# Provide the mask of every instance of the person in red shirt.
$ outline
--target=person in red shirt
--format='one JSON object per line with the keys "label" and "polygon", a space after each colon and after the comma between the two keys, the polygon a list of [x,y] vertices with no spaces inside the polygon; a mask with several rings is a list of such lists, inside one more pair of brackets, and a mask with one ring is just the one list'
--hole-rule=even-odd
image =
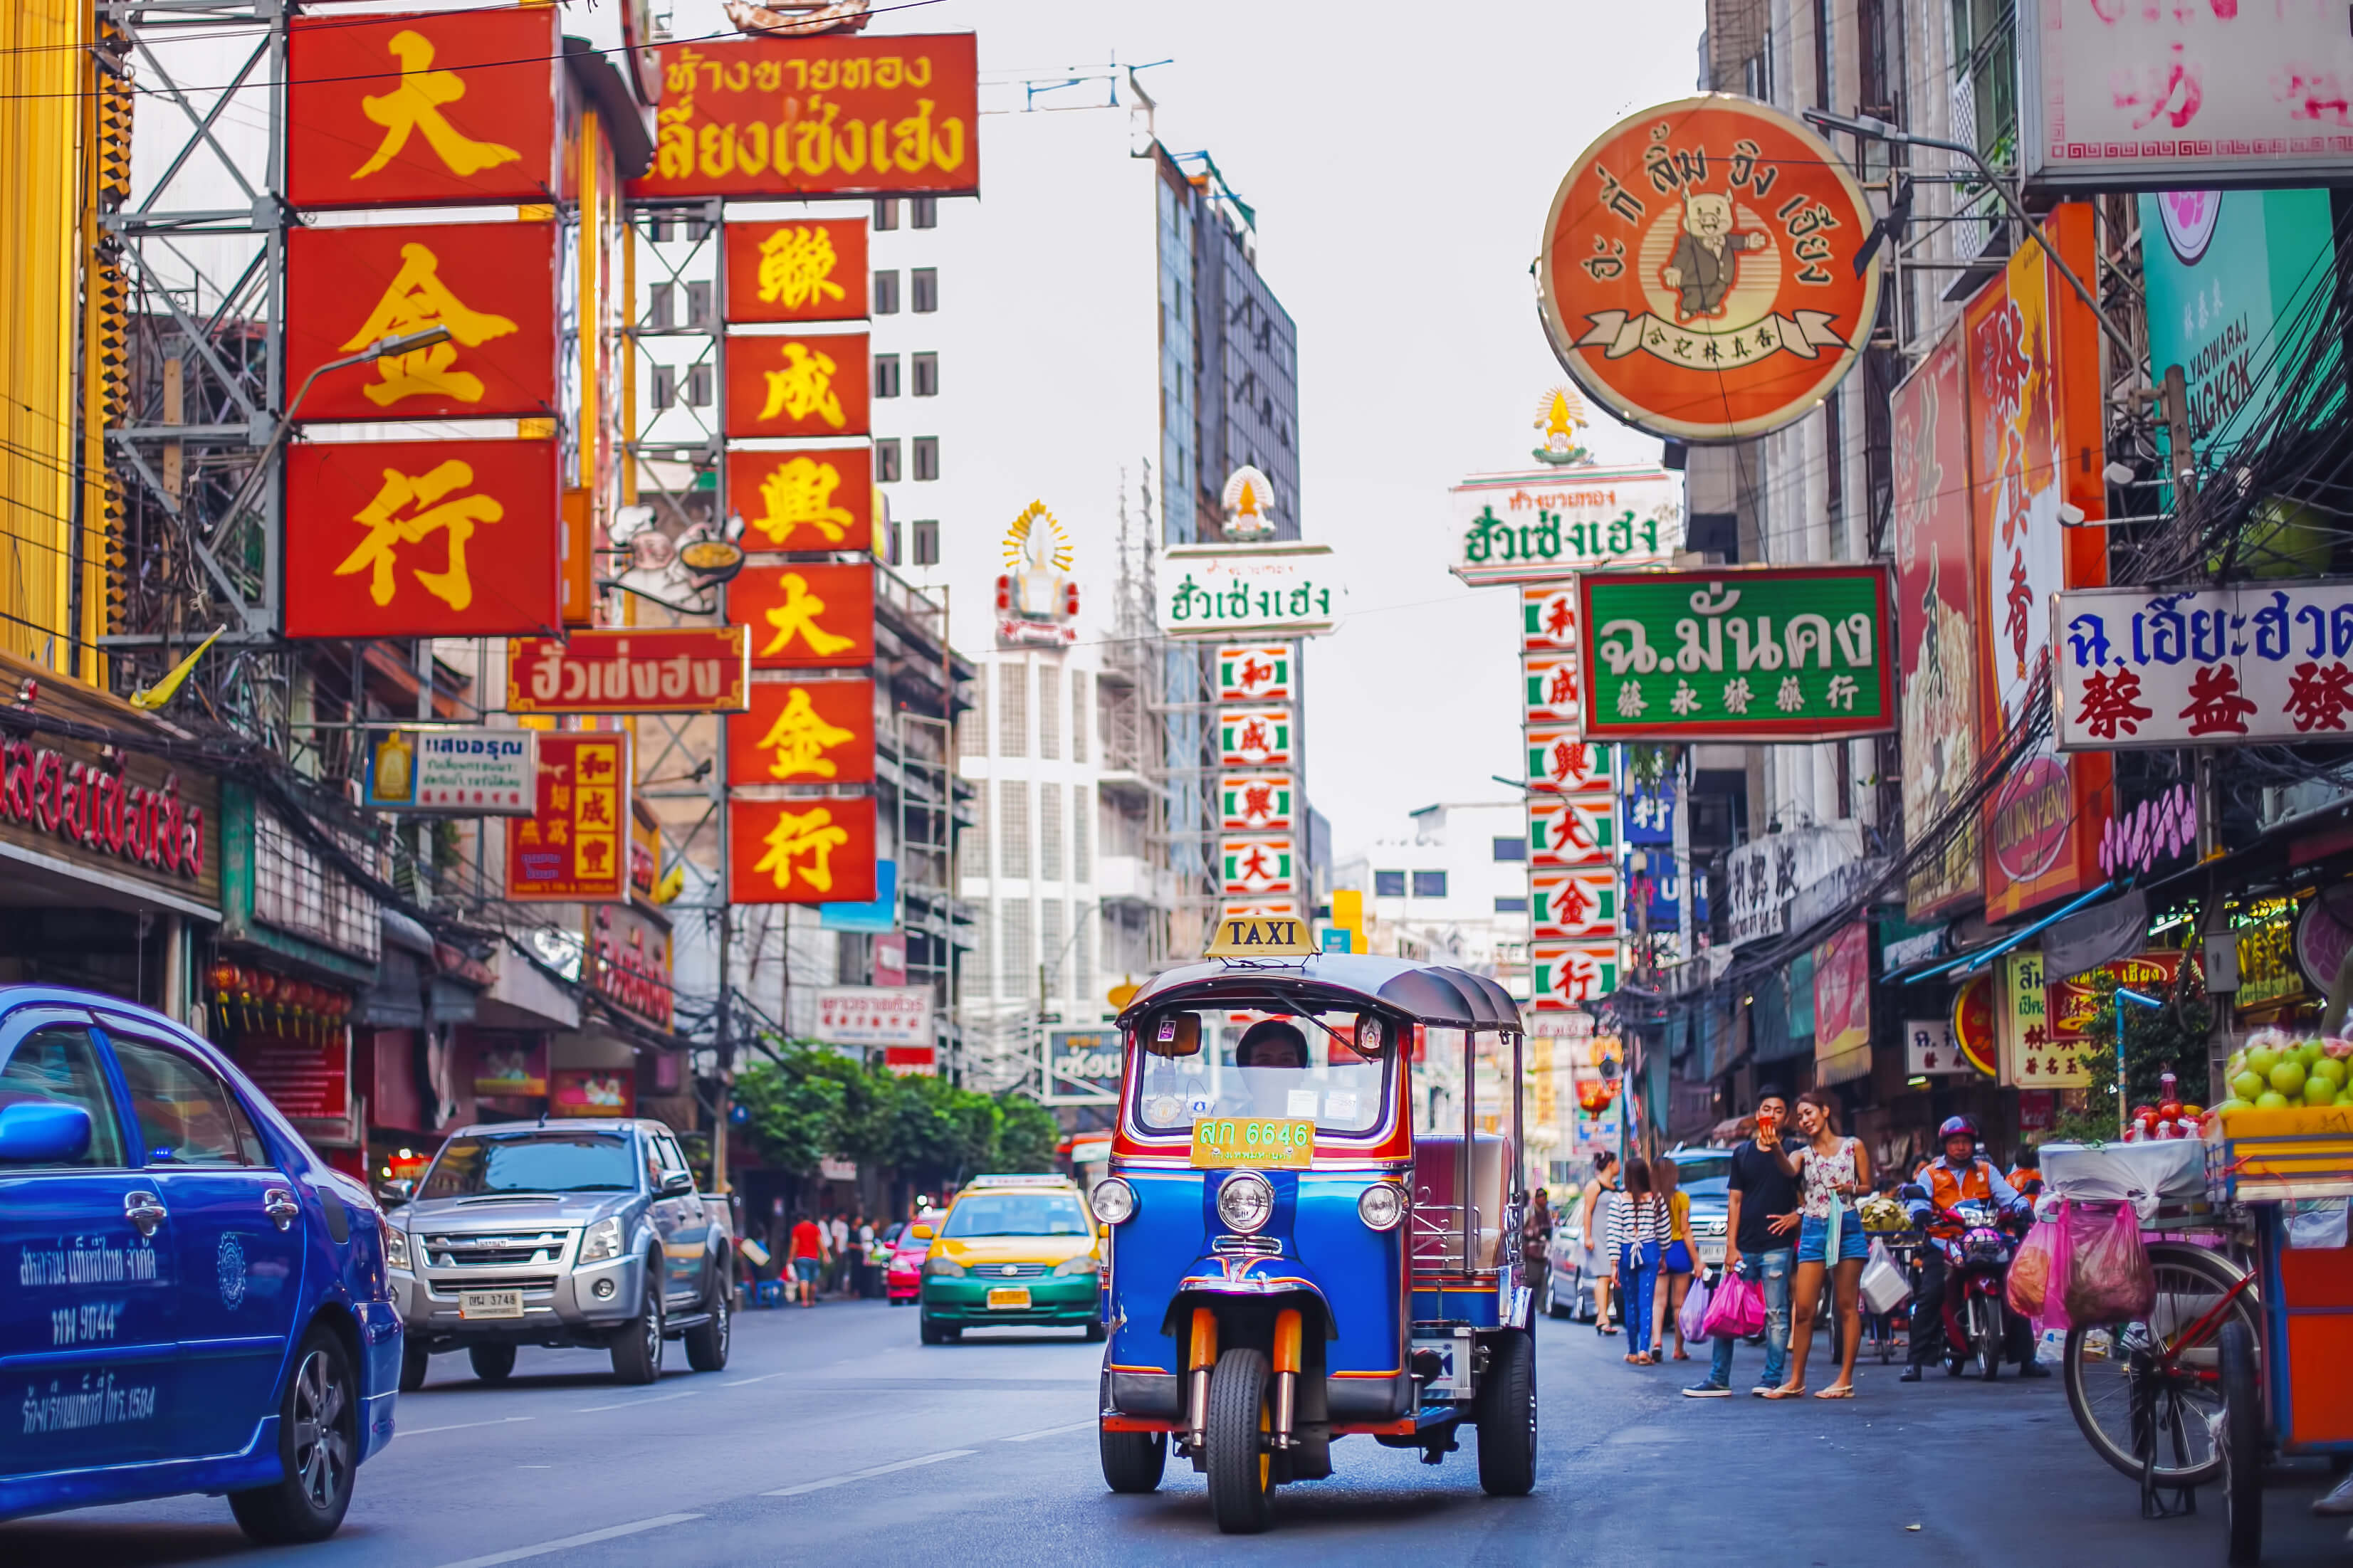
{"label": "person in red shirt", "polygon": [[814,1306],[816,1285],[828,1258],[828,1249],[821,1228],[802,1210],[791,1233],[789,1257],[800,1304],[805,1308]]}

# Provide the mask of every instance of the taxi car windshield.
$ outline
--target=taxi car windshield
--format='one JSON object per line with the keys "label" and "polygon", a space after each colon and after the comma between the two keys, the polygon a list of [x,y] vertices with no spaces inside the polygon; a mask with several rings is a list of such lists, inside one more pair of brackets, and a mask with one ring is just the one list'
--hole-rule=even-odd
{"label": "taxi car windshield", "polygon": [[1077,1197],[1065,1194],[1028,1194],[997,1193],[968,1195],[955,1205],[940,1234],[948,1238],[1050,1236],[1082,1237],[1090,1234],[1087,1221]]}
{"label": "taxi car windshield", "polygon": [[417,1194],[420,1200],[516,1193],[537,1194],[631,1191],[636,1187],[636,1167],[626,1139],[609,1134],[536,1132],[528,1136],[467,1137],[452,1140],[442,1151]]}

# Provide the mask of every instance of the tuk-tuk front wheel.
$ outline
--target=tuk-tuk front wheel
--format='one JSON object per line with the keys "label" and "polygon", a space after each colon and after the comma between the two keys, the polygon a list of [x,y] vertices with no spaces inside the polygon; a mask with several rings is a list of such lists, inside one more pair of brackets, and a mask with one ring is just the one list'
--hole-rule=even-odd
{"label": "tuk-tuk front wheel", "polygon": [[1271,1521],[1271,1456],[1264,1438],[1271,1425],[1269,1406],[1270,1359],[1264,1351],[1237,1347],[1222,1352],[1211,1373],[1206,1429],[1208,1486],[1213,1515],[1219,1530],[1229,1534],[1263,1531]]}
{"label": "tuk-tuk front wheel", "polygon": [[1168,1440],[1166,1433],[1117,1431],[1099,1427],[1099,1444],[1102,1470],[1110,1489],[1122,1494],[1148,1493],[1156,1489],[1165,1471]]}
{"label": "tuk-tuk front wheel", "polygon": [[1535,1375],[1532,1337],[1519,1331],[1505,1331],[1492,1342],[1487,1371],[1475,1398],[1478,1436],[1478,1467],[1482,1489],[1490,1496],[1523,1496],[1534,1489],[1537,1430]]}

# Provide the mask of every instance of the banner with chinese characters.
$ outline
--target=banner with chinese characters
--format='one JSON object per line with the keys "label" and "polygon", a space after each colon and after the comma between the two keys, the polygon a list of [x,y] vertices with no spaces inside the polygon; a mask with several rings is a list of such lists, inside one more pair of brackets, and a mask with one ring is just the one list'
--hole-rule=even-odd
{"label": "banner with chinese characters", "polygon": [[627,903],[592,906],[586,917],[582,983],[610,1004],[645,1022],[665,1029],[671,1025],[674,1005],[671,934],[661,919]]}
{"label": "banner with chinese characters", "polygon": [[1219,845],[1224,892],[1229,898],[1294,892],[1298,886],[1294,840],[1287,837],[1222,838]]}
{"label": "banner with chinese characters", "polygon": [[1219,701],[1226,703],[1288,702],[1293,699],[1293,644],[1272,644],[1219,647],[1217,657]]}
{"label": "banner with chinese characters", "polygon": [[1659,468],[1603,468],[1579,465],[1552,470],[1471,476],[1451,489],[1453,525],[1459,542],[1451,572],[1467,584],[1542,583],[1563,588],[1570,574],[1606,566],[1663,563],[1683,548],[1685,522],[1683,476]]}
{"label": "banner with chinese characters", "polygon": [[748,635],[744,627],[576,628],[565,637],[513,637],[508,644],[506,707],[517,713],[624,713],[737,711],[744,707],[748,684]]}
{"label": "banner with chinese characters", "polygon": [[1536,795],[1531,797],[1528,807],[1528,848],[1532,867],[1571,867],[1596,863],[1611,864],[1617,840],[1611,795],[1605,792],[1570,795]]}
{"label": "banner with chinese characters", "polygon": [[1581,724],[1583,702],[1578,658],[1575,652],[1540,651],[1523,656],[1524,721],[1529,724],[1564,725],[1574,728]]}
{"label": "banner with chinese characters", "polygon": [[2085,1087],[2091,1076],[2078,1058],[2076,1047],[2055,1039],[2052,1031],[2043,957],[2038,951],[2005,954],[1995,963],[2000,1083],[2005,1087],[2032,1089]]}
{"label": "banner with chinese characters", "polygon": [[729,803],[729,900],[738,904],[812,904],[873,900],[876,883],[876,805],[871,797],[825,796],[782,799],[731,799]]}
{"label": "banner with chinese characters", "polygon": [[868,333],[859,331],[819,334],[728,332],[723,346],[726,404],[723,434],[728,438],[861,437],[871,432],[871,372]]}
{"label": "banner with chinese characters", "polygon": [[1546,650],[1574,654],[1579,647],[1577,633],[1577,595],[1574,581],[1564,581],[1523,586],[1520,591],[1522,648],[1526,655]]}
{"label": "banner with chinese characters", "polygon": [[508,823],[505,898],[516,901],[623,902],[628,898],[628,824],[631,818],[630,736],[620,731],[541,732],[536,808],[532,816]]}
{"label": "banner with chinese characters", "polygon": [[448,441],[301,443],[286,456],[285,628],[288,637],[335,637],[521,636],[547,631],[558,622],[558,522],[557,443],[548,440],[456,440]]}
{"label": "banner with chinese characters", "polygon": [[564,52],[554,7],[509,6],[391,15],[295,16],[286,26],[286,200],[296,208],[544,203],[555,198],[561,176],[556,152]]}
{"label": "banner with chinese characters", "polygon": [[769,222],[730,220],[724,225],[724,319],[728,323],[855,321],[869,315],[868,237],[865,219],[794,219]]}
{"label": "banner with chinese characters", "polygon": [[1599,939],[1619,935],[1617,868],[1607,858],[1600,863],[1570,869],[1535,868],[1530,873],[1532,932],[1536,939]]}
{"label": "banner with chinese characters", "polygon": [[659,134],[652,169],[628,184],[632,199],[710,195],[776,197],[875,194],[974,195],[979,184],[976,48],[973,34],[743,38],[663,45]]}
{"label": "banner with chinese characters", "polygon": [[726,783],[730,785],[786,784],[810,784],[869,783],[875,777],[874,682],[864,679],[764,680],[752,685],[748,710],[728,725]]}
{"label": "banner with chinese characters", "polygon": [[871,448],[861,447],[793,450],[729,448],[726,455],[729,501],[746,522],[740,542],[748,552],[826,552],[871,550],[874,536]]}
{"label": "banner with chinese characters", "polygon": [[1289,832],[1294,826],[1293,779],[1288,773],[1221,774],[1219,788],[1221,828],[1231,833]]}
{"label": "banner with chinese characters", "polygon": [[730,583],[726,603],[730,621],[749,628],[753,668],[862,668],[874,662],[874,582],[872,567],[863,564],[798,563],[782,566],[756,562]]}
{"label": "banner with chinese characters", "polygon": [[2346,736],[2353,701],[2353,580],[2305,580],[2160,592],[2137,587],[2092,590],[2057,595],[2053,616],[2057,649],[2057,744],[2065,751],[2317,741]]}
{"label": "banner with chinese characters", "polygon": [[1294,762],[1292,710],[1288,708],[1229,708],[1219,710],[1220,765],[1234,769],[1283,766]]}
{"label": "banner with chinese characters", "polygon": [[1949,1017],[1908,1021],[1904,1025],[1906,1046],[1905,1077],[1973,1076],[1975,1070],[1959,1048]]}
{"label": "banner with chinese characters", "polygon": [[1321,635],[1335,628],[1342,608],[1343,592],[1334,575],[1329,545],[1289,542],[1260,544],[1192,544],[1173,546],[1165,551],[1156,569],[1156,624],[1165,635],[1179,638],[1275,636],[1295,637]]}
{"label": "banner with chinese characters", "polygon": [[[551,416],[557,407],[557,224],[536,222],[507,224],[371,225],[290,228],[286,235],[285,375],[288,386],[311,385],[292,416],[303,421]],[[447,342],[309,377],[322,365],[356,353],[385,337],[417,332],[438,324],[450,329]]]}
{"label": "banner with chinese characters", "polygon": [[1801,738],[1810,742],[1882,732],[1894,726],[1894,664],[1883,630],[1894,623],[1888,574],[1875,564],[1586,574],[1577,580],[1586,680],[1584,730],[1591,735],[1676,742]]}
{"label": "banner with chinese characters", "polygon": [[1562,942],[1538,941],[1531,943],[1531,997],[1535,1011],[1557,1012],[1579,1008],[1616,990],[1620,960],[1617,942]]}
{"label": "banner with chinese characters", "polygon": [[1530,784],[1538,789],[1569,794],[1607,789],[1610,786],[1609,745],[1584,741],[1572,728],[1551,726],[1529,726],[1525,733],[1527,772]]}

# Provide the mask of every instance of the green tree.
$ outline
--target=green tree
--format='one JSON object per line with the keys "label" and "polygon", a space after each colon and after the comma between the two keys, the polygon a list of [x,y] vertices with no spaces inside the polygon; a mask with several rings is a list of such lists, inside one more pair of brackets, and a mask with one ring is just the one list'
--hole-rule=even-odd
{"label": "green tree", "polygon": [[2161,1008],[2153,1010],[2136,1004],[2119,1004],[2116,995],[2118,984],[2114,975],[2100,972],[2092,982],[2098,1003],[2078,1059],[2090,1075],[2084,1110],[2060,1116],[2050,1137],[2053,1141],[2078,1142],[2114,1141],[2118,1133],[2119,1111],[2116,1100],[2117,1030],[2123,1027],[2125,1068],[2130,1107],[2160,1102],[2163,1073],[2174,1072],[2182,1099],[2190,1102],[2203,1102],[2212,1011],[2196,964],[2186,959]]}
{"label": "green tree", "polygon": [[997,1097],[997,1107],[1000,1116],[996,1163],[998,1169],[1014,1172],[1052,1170],[1057,1157],[1061,1131],[1050,1110],[1027,1096],[1008,1090]]}

